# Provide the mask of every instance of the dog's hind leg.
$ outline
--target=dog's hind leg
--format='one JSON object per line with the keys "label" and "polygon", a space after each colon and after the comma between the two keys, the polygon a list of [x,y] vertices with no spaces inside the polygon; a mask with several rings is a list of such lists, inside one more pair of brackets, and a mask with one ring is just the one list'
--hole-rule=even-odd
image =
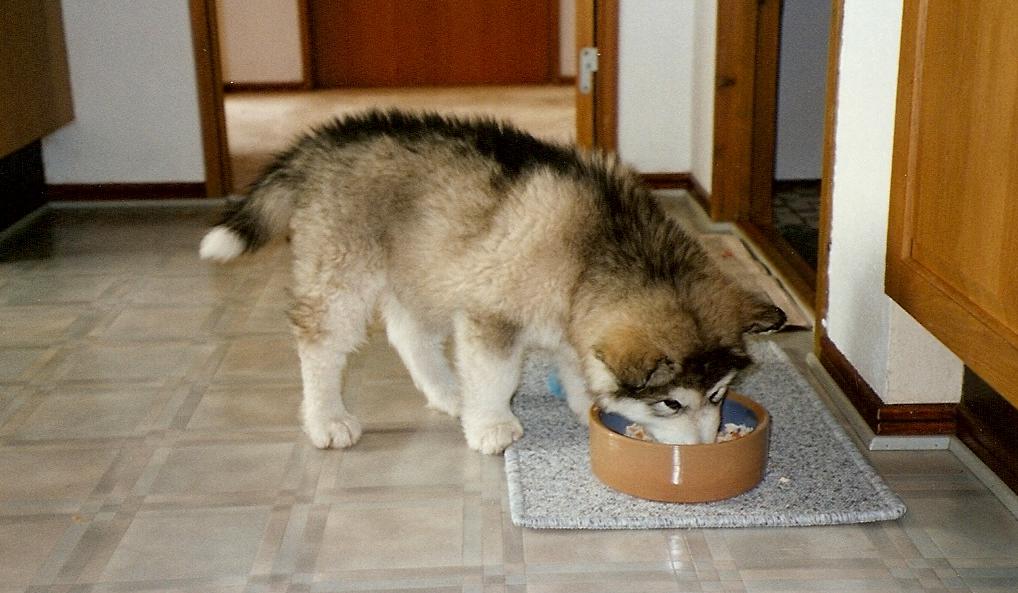
{"label": "dog's hind leg", "polygon": [[462,314],[456,316],[454,323],[456,356],[463,402],[462,423],[467,442],[470,447],[485,454],[498,454],[523,435],[523,427],[511,411],[510,402],[519,384],[522,368],[523,350],[517,335],[517,328],[511,324],[497,319],[480,319]]}
{"label": "dog's hind leg", "polygon": [[448,330],[443,331],[425,326],[391,294],[382,300],[382,313],[385,320],[388,339],[400,356],[408,370],[417,388],[426,396],[429,407],[456,417],[460,415],[461,406],[458,383],[444,352],[445,341],[448,337]]}
{"label": "dog's hind leg", "polygon": [[358,420],[346,410],[342,397],[343,372],[348,356],[364,341],[367,324],[373,313],[375,301],[382,282],[374,276],[360,277],[358,286],[344,289],[324,297],[317,293],[300,295],[295,289],[295,303],[289,314],[297,340],[303,385],[301,412],[303,428],[314,446],[321,448],[343,448],[354,444],[361,436],[361,428]]}

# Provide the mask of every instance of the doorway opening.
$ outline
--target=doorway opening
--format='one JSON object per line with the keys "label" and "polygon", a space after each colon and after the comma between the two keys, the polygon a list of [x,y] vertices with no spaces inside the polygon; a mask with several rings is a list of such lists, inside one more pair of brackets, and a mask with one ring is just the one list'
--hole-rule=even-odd
{"label": "doorway opening", "polygon": [[[419,16],[408,15],[397,0],[371,4],[373,10],[363,11],[360,2],[191,0],[207,169],[207,193],[214,196],[242,190],[274,156],[304,130],[337,117],[371,108],[401,108],[463,115],[480,114],[508,120],[543,139],[582,143],[596,116],[604,127],[615,124],[614,52],[602,56],[602,67],[596,75],[594,93],[583,95],[574,90],[578,45],[609,44],[617,37],[617,0],[528,0],[530,11],[521,11],[521,3],[510,0],[450,0],[422,3]],[[613,149],[614,130],[586,144]],[[361,57],[333,49],[344,43],[363,48]],[[460,24],[448,23],[445,12],[462,16]],[[337,10],[360,11],[360,16],[331,14]],[[505,32],[511,20],[519,25],[517,34]],[[267,51],[272,45],[265,32],[274,34],[277,50]],[[513,52],[506,49],[518,46],[542,46]],[[331,55],[346,55],[349,60],[337,61]],[[348,29],[336,30],[339,22]]]}
{"label": "doorway opening", "polygon": [[717,86],[716,93],[714,187],[709,210],[713,219],[735,222],[788,281],[789,286],[803,303],[817,303],[819,270],[825,265],[822,246],[825,240],[821,213],[825,180],[829,178],[828,116],[831,110],[831,60],[838,55],[832,28],[840,23],[840,16],[833,13],[839,4],[824,0],[763,0],[757,3],[719,0]]}

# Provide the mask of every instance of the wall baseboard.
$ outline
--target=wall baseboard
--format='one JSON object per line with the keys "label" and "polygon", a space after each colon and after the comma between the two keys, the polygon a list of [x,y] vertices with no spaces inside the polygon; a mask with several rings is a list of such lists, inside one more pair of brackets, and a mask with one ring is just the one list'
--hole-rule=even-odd
{"label": "wall baseboard", "polygon": [[648,173],[639,173],[644,184],[648,187],[655,190],[668,189],[677,189],[690,190],[692,187],[692,179],[690,174],[681,172],[671,173],[652,172]]}
{"label": "wall baseboard", "polygon": [[966,368],[963,383],[961,402],[958,409],[958,422],[957,437],[1013,491],[1018,492],[1018,434],[1014,429],[1018,421],[1018,409],[1004,398],[971,370]]}
{"label": "wall baseboard", "polygon": [[186,198],[198,198],[207,196],[205,183],[197,182],[171,182],[167,183],[115,183],[93,184],[48,184],[45,188],[46,201],[88,201],[160,200]]}
{"label": "wall baseboard", "polygon": [[280,92],[310,90],[312,85],[308,82],[302,81],[294,81],[290,82],[249,82],[245,83],[223,82],[224,92]]}
{"label": "wall baseboard", "polygon": [[958,408],[957,404],[885,404],[827,336],[823,335],[820,339],[818,359],[845,394],[848,399],[877,436],[917,436],[950,435],[956,433]]}

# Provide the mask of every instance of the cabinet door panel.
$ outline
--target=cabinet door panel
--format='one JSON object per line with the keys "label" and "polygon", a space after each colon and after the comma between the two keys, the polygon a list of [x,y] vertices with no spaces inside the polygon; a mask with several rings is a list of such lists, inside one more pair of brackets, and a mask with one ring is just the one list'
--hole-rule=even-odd
{"label": "cabinet door panel", "polygon": [[1018,404],[1018,164],[1018,26],[1018,3],[1002,0],[963,2],[911,0],[905,1],[894,151],[887,270],[887,293],[1013,403]]}

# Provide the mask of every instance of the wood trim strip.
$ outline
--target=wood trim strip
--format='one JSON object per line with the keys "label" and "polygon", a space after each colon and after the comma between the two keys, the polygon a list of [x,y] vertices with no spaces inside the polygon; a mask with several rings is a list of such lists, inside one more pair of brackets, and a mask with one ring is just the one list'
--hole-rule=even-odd
{"label": "wood trim strip", "polygon": [[709,214],[710,210],[711,198],[710,192],[707,191],[695,176],[691,174],[690,177],[690,186],[688,190],[692,196],[704,211],[704,212]]}
{"label": "wood trim strip", "polygon": [[212,196],[224,195],[229,192],[232,184],[223,99],[223,83],[220,68],[220,57],[214,0],[190,0],[190,11],[193,45],[205,167],[205,195]]}
{"label": "wood trim strip", "polygon": [[[814,308],[815,312],[815,327],[819,328],[827,317],[829,302],[829,258],[830,252],[833,203],[833,183],[838,102],[839,70],[844,13],[844,0],[833,0],[829,32],[828,58],[827,62],[823,152],[820,195],[819,230]],[[814,350],[819,352],[821,333],[817,330],[814,334]]]}
{"label": "wood trim strip", "polygon": [[688,173],[676,172],[678,173],[640,173],[643,184],[652,189],[679,189],[690,190],[692,187],[691,175]]}
{"label": "wood trim strip", "polygon": [[[574,89],[576,113],[576,141],[579,146],[586,148],[592,148],[595,144],[595,116],[594,109],[595,103],[593,94],[582,94],[577,85]],[[579,51],[584,47],[592,46],[596,44],[594,25],[594,0],[576,0],[576,22],[575,51],[577,58],[577,70],[579,70]]]}
{"label": "wood trim strip", "polygon": [[1013,444],[1004,442],[999,436],[999,432],[995,431],[963,405],[959,407],[958,416],[957,437],[992,471],[1014,492],[1018,493],[1018,459],[1018,448]]}
{"label": "wood trim strip", "polygon": [[302,57],[302,66],[301,70],[302,78],[302,90],[309,90],[313,88],[312,72],[311,65],[311,40],[310,23],[309,16],[310,8],[309,4],[312,0],[297,0],[299,23],[299,28]]}
{"label": "wood trim strip", "polygon": [[755,57],[755,73],[753,77],[753,119],[751,139],[752,149],[751,154],[750,193],[740,197],[742,201],[739,207],[740,219],[747,218],[760,227],[773,228],[773,204],[777,133],[778,78],[782,0],[760,0],[758,4]]}
{"label": "wood trim strip", "polygon": [[223,87],[225,92],[288,92],[306,90],[310,88],[308,83],[301,81],[293,81],[291,82],[224,82]]}
{"label": "wood trim strip", "polygon": [[47,184],[44,193],[47,201],[79,201],[83,202],[140,200],[185,199],[206,197],[206,184],[199,182],[173,182],[169,183],[117,183],[95,184]]}
{"label": "wood trim strip", "polygon": [[594,145],[603,150],[612,152],[617,150],[618,139],[617,118],[618,87],[619,17],[619,0],[597,0],[596,5],[596,13],[595,39],[599,52],[599,59],[597,77],[595,111],[595,134]]}
{"label": "wood trim strip", "polygon": [[825,334],[819,340],[818,359],[876,435],[881,436],[926,436],[955,434],[957,427],[957,404],[885,404]]}
{"label": "wood trim strip", "polygon": [[958,411],[957,437],[1013,490],[1018,493],[1018,434],[1013,430],[1018,421],[1018,410],[970,369],[966,369],[963,382],[961,402]]}

